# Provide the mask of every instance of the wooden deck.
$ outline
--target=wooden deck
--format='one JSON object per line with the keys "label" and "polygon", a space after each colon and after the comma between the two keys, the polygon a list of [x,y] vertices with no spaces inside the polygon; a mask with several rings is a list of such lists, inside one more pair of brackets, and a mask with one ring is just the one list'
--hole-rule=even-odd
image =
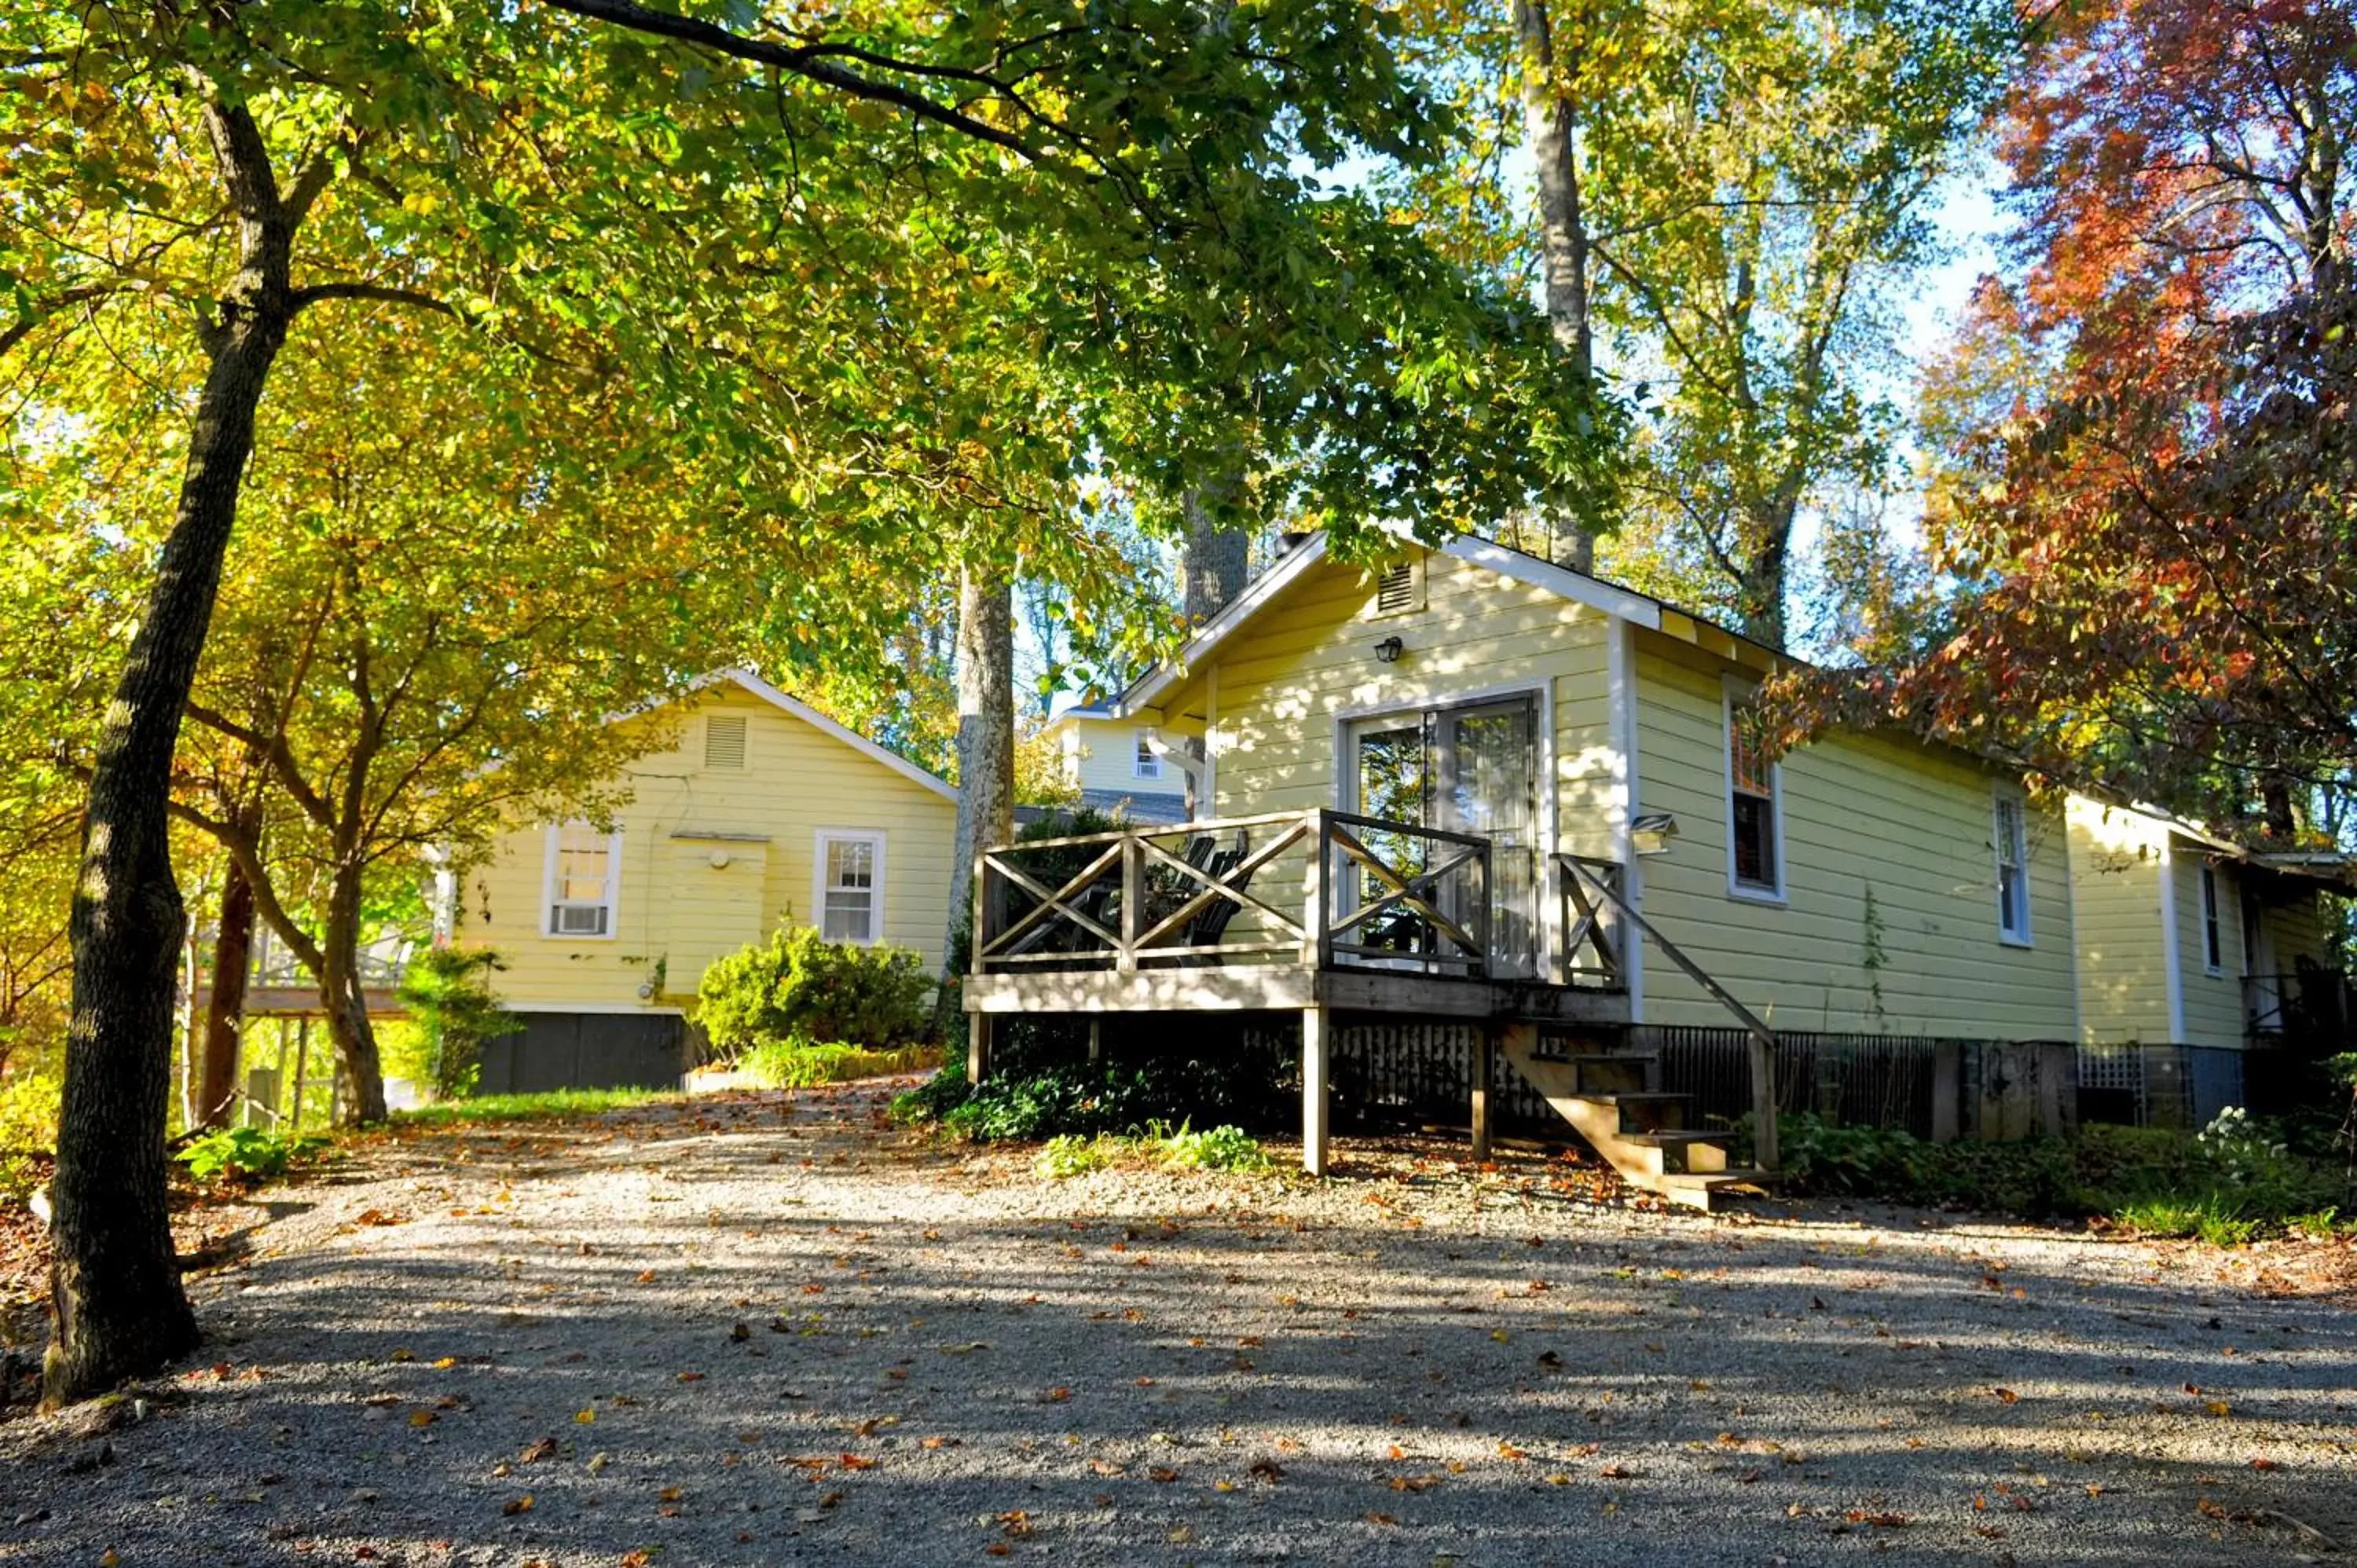
{"label": "wooden deck", "polygon": [[[1641,935],[1742,1020],[1753,1038],[1754,1098],[1766,1126],[1756,1137],[1763,1168],[1774,1166],[1772,1033],[1645,919],[1624,895],[1619,864],[1558,852],[1544,858],[1540,893],[1553,893],[1551,919],[1493,897],[1493,845],[1488,838],[1320,808],[1200,822],[1133,826],[1115,832],[1035,840],[985,848],[976,855],[972,959],[961,997],[969,1019],[968,1075],[978,1083],[990,1072],[996,1020],[1013,1015],[1297,1013],[1301,1020],[1303,1161],[1313,1175],[1327,1169],[1330,1053],[1336,1022],[1358,1015],[1484,1024],[1490,1045],[1476,1053],[1471,1110],[1476,1150],[1487,1153],[1492,1060],[1501,1051],[1546,1077],[1533,1043],[1544,1026],[1591,1026],[1608,1054],[1632,1019],[1624,955]],[[1574,1065],[1556,1105],[1631,1180],[1706,1207],[1711,1188],[1751,1176],[1726,1170],[1722,1134],[1690,1133],[1655,1105],[1665,1097],[1591,1088]],[[1652,1119],[1626,1126],[1624,1099]]]}
{"label": "wooden deck", "polygon": [[1630,1005],[1626,991],[1529,981],[1395,972],[1363,967],[1311,968],[1295,964],[1255,964],[1244,966],[1135,971],[1072,971],[974,975],[964,981],[963,1007],[974,1015],[1286,1011],[1315,1007],[1437,1018],[1512,1020],[1535,1023],[1610,1025],[1629,1022]]}

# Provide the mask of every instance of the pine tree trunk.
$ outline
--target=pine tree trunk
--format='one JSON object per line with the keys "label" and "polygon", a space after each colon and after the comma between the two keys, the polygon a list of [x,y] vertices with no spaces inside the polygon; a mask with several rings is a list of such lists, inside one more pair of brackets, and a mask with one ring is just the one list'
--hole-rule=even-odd
{"label": "pine tree trunk", "polygon": [[[1588,240],[1585,231],[1577,162],[1576,106],[1565,90],[1571,72],[1560,59],[1545,0],[1514,0],[1513,16],[1521,49],[1525,132],[1534,157],[1538,195],[1544,304],[1554,339],[1584,382],[1593,374],[1592,316],[1588,285]],[[1585,572],[1593,570],[1594,539],[1588,532],[1571,526],[1555,553],[1559,564]]]}
{"label": "pine tree trunk", "polygon": [[1182,615],[1191,627],[1209,619],[1243,591],[1249,572],[1248,540],[1245,531],[1222,520],[1222,504],[1232,498],[1240,482],[1232,474],[1188,492],[1182,502],[1186,528],[1182,558]]}
{"label": "pine tree trunk", "polygon": [[52,1202],[52,1341],[44,1361],[44,1400],[53,1405],[93,1394],[193,1350],[200,1336],[181,1282],[169,1227],[165,1144],[175,991],[186,914],[169,858],[167,810],[178,730],[207,635],[267,376],[291,321],[290,231],[257,126],[244,109],[211,105],[204,115],[240,226],[240,268],[225,292],[218,321],[205,330],[210,367],[197,403],[176,517],[102,730],[89,792],[81,868],[70,922],[75,972]]}
{"label": "pine tree trunk", "polygon": [[959,805],[952,875],[947,941],[953,947],[965,931],[972,907],[974,862],[979,848],[1009,841],[1013,826],[1013,622],[1011,585],[1006,576],[969,567],[961,575],[956,672],[959,723],[955,740],[960,776]]}
{"label": "pine tree trunk", "polygon": [[237,1089],[242,1026],[256,915],[254,890],[233,859],[229,865],[220,903],[197,1097],[198,1123],[210,1128],[226,1125]]}

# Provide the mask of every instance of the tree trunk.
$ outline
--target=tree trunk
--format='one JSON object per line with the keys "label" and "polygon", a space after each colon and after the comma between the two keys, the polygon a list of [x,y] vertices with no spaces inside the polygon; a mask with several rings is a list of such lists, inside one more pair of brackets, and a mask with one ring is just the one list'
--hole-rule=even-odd
{"label": "tree trunk", "polygon": [[347,1098],[337,1107],[340,1125],[354,1126],[383,1122],[387,1113],[380,1052],[367,1012],[364,988],[359,967],[359,942],[362,889],[362,872],[356,866],[339,872],[331,887],[324,929],[320,937],[320,963],[317,976],[327,1027],[342,1071]]}
{"label": "tree trunk", "polygon": [[[1588,281],[1588,241],[1585,231],[1576,155],[1576,105],[1566,90],[1571,73],[1558,59],[1546,0],[1514,0],[1513,16],[1521,49],[1525,132],[1534,157],[1538,195],[1544,304],[1555,341],[1585,383],[1593,374],[1593,338]],[[1586,530],[1565,528],[1556,553],[1557,563],[1583,572],[1593,570],[1594,539]]]}
{"label": "tree trunk", "polygon": [[253,887],[232,857],[228,867],[219,908],[219,923],[212,954],[211,981],[205,1026],[197,1100],[197,1123],[210,1128],[226,1125],[237,1089],[243,1016],[256,915]]}
{"label": "tree trunk", "polygon": [[1744,572],[1738,585],[1742,629],[1748,638],[1775,649],[1782,650],[1787,630],[1786,606],[1791,543],[1799,503],[1772,498],[1750,508],[1751,533],[1742,558]]}
{"label": "tree trunk", "polygon": [[1008,841],[1013,828],[1013,618],[1010,584],[1005,575],[968,566],[961,575],[956,674],[959,721],[956,737],[960,785],[947,938],[952,950],[963,933],[972,909],[974,860],[978,848]]}
{"label": "tree trunk", "polygon": [[1182,557],[1182,614],[1190,628],[1208,620],[1243,591],[1249,573],[1247,532],[1222,521],[1222,508],[1233,499],[1241,479],[1232,472],[1186,493],[1182,503],[1186,529]]}
{"label": "tree trunk", "polygon": [[52,1203],[52,1341],[44,1361],[44,1401],[55,1404],[82,1398],[188,1353],[200,1337],[180,1279],[169,1227],[165,1144],[175,983],[186,916],[170,862],[167,821],[171,766],[182,717],[207,634],[267,377],[291,320],[291,231],[257,126],[245,110],[212,104],[204,112],[227,193],[240,218],[240,266],[205,337],[210,363],[195,411],[176,517],[102,730],[89,790],[81,866],[70,922],[75,970]]}

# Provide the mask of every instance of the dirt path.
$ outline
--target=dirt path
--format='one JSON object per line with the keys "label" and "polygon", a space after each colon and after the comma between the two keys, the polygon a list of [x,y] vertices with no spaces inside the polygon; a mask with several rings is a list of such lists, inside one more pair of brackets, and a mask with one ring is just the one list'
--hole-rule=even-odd
{"label": "dirt path", "polygon": [[1125,1563],[1822,1563],[1867,1558],[2104,1564],[2335,1561],[2357,1537],[2357,1313],[2321,1300],[2273,1298],[2219,1277],[2217,1257],[1895,1212],[1732,1222],[1588,1206],[1560,1164],[1513,1159],[1483,1175],[1436,1159],[1366,1158],[1336,1181],[1107,1172],[1060,1185],[884,1129],[879,1092],[857,1089],[634,1112],[558,1131],[439,1133],[375,1148],[338,1176],[280,1191],[248,1262],[199,1280],[208,1362],[103,1412],[0,1426],[0,1564],[414,1564]]}

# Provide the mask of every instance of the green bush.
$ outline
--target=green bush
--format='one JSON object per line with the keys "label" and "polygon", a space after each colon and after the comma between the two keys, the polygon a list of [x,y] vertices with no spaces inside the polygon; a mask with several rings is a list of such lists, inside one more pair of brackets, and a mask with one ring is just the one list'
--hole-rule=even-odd
{"label": "green bush", "polygon": [[404,973],[399,993],[413,1025],[409,1041],[398,1054],[389,1051],[387,1061],[430,1090],[434,1100],[452,1100],[471,1095],[479,1085],[482,1045],[518,1027],[517,1018],[500,1005],[490,988],[490,974],[507,966],[492,950],[435,947],[413,958]]}
{"label": "green bush", "polygon": [[1135,1062],[1076,1062],[995,1073],[976,1089],[965,1086],[962,1069],[952,1083],[926,1088],[903,1098],[903,1119],[937,1118],[945,1131],[974,1141],[1041,1141],[1063,1133],[1085,1136],[1145,1128],[1158,1122],[1257,1123],[1266,1122],[1273,1096],[1264,1077],[1240,1059],[1156,1058]]}
{"label": "green bush", "polygon": [[242,1125],[209,1133],[192,1142],[176,1156],[199,1182],[255,1182],[281,1176],[296,1163],[311,1157],[327,1145],[328,1139]]}
{"label": "green bush", "polygon": [[1113,1152],[1105,1136],[1084,1137],[1073,1134],[1061,1134],[1049,1140],[1035,1160],[1035,1167],[1040,1175],[1060,1179],[1083,1175],[1103,1168],[1111,1163]]}
{"label": "green bush", "polygon": [[781,926],[770,938],[707,965],[699,985],[697,1020],[725,1060],[766,1042],[794,1040],[844,1042],[876,1050],[891,1050],[916,1043],[927,1036],[933,983],[917,954],[906,949],[826,942],[810,927]]}
{"label": "green bush", "polygon": [[1178,1168],[1255,1172],[1265,1170],[1272,1162],[1260,1143],[1234,1125],[1220,1125],[1197,1133],[1183,1124],[1174,1132],[1158,1127],[1150,1130],[1150,1139],[1157,1147],[1163,1163]]}
{"label": "green bush", "polygon": [[796,1040],[762,1040],[737,1055],[735,1066],[771,1088],[802,1089],[866,1078],[924,1070],[941,1065],[941,1054],[935,1047],[913,1046],[881,1051],[845,1043],[819,1043]]}

